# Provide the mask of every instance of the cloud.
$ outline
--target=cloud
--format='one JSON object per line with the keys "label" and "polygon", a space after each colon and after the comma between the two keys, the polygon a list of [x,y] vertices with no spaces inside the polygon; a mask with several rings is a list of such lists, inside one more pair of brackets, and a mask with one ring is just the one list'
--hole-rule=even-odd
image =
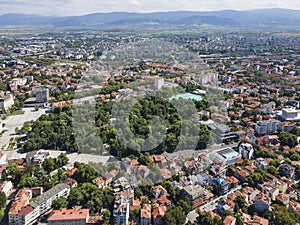
{"label": "cloud", "polygon": [[283,8],[300,9],[300,4],[299,0],[292,0],[288,1],[284,0],[250,0],[246,1],[242,0],[112,0],[108,1],[100,0],[42,0],[44,1],[36,0],[10,0],[12,1],[5,0],[0,2],[0,14],[11,13],[29,13],[49,15],[79,15],[98,12],[125,11],[132,12],[144,12],[167,11],[181,10],[198,11],[206,11],[228,9],[247,10],[245,9],[279,7]]}

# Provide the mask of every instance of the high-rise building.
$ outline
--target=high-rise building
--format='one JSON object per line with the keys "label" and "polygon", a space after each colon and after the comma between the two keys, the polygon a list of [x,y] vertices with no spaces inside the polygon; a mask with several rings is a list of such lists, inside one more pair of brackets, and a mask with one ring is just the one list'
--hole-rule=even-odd
{"label": "high-rise building", "polygon": [[164,78],[158,78],[156,79],[155,80],[154,86],[156,90],[157,88],[158,90],[162,88],[164,85]]}
{"label": "high-rise building", "polygon": [[42,87],[37,90],[36,91],[36,103],[47,103],[49,100],[49,89],[44,87]]}

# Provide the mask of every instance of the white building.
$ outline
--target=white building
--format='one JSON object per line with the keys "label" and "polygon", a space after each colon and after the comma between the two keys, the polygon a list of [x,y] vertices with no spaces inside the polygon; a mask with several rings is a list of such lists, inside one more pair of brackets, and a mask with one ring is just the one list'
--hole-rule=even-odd
{"label": "white building", "polygon": [[281,127],[281,122],[277,120],[269,120],[265,121],[258,121],[256,124],[256,129],[255,127],[256,132],[258,135],[262,135],[275,134],[281,132],[282,126]]}
{"label": "white building", "polygon": [[277,116],[280,120],[287,121],[300,121],[300,110],[298,110],[290,108],[285,108],[287,109],[282,109],[277,115]]}
{"label": "white building", "polygon": [[6,110],[6,111],[10,109],[14,104],[14,98],[12,94],[6,93],[0,93],[0,110]]}
{"label": "white building", "polygon": [[216,163],[220,163],[224,166],[233,164],[240,159],[241,159],[241,155],[237,152],[230,148],[223,148],[225,149],[218,150],[211,153],[210,156],[211,160]]}
{"label": "white building", "polygon": [[164,78],[156,78],[155,81],[154,85],[155,89],[156,89],[160,90],[164,85]]}
{"label": "white building", "polygon": [[32,197],[32,190],[24,188],[20,190],[16,196],[14,201],[10,209],[9,214],[9,225],[29,225],[35,223],[38,218],[51,210],[52,202],[56,199],[60,197],[68,197],[70,190],[70,186],[66,184],[59,184],[54,187],[46,192],[37,197],[35,200],[30,203],[29,201]]}
{"label": "white building", "polygon": [[0,135],[3,131],[3,123],[1,119],[0,120]]}
{"label": "white building", "polygon": [[7,198],[11,192],[13,188],[13,185],[11,181],[4,181],[0,183],[0,192],[6,193],[5,194]]}
{"label": "white building", "polygon": [[114,205],[113,216],[114,220],[114,224],[123,224],[128,225],[129,223],[129,202],[125,200],[121,197],[120,199],[115,201]]}
{"label": "white building", "polygon": [[246,159],[251,159],[253,157],[254,151],[253,146],[251,144],[247,143],[242,143],[239,147],[239,152],[245,160]]}

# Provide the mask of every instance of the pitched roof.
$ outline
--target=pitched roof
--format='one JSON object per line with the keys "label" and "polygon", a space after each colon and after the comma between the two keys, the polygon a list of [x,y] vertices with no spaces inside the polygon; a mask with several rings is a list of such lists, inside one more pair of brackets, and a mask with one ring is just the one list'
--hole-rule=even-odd
{"label": "pitched roof", "polygon": [[48,221],[56,221],[73,220],[83,220],[88,218],[89,216],[89,209],[68,209],[62,208],[64,209],[57,210],[53,210],[50,214],[48,218]]}

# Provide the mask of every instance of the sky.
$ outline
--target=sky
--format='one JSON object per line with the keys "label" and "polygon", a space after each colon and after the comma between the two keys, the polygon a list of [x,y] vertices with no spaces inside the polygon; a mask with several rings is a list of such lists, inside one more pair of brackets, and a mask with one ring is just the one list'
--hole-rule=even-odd
{"label": "sky", "polygon": [[169,11],[185,10],[192,11],[208,11],[228,9],[243,10],[261,8],[277,8],[300,9],[300,0],[104,0],[28,0],[0,0],[0,14],[13,13],[19,13],[62,16],[77,15],[81,15],[99,12],[111,12],[115,11],[134,12],[146,12]]}

